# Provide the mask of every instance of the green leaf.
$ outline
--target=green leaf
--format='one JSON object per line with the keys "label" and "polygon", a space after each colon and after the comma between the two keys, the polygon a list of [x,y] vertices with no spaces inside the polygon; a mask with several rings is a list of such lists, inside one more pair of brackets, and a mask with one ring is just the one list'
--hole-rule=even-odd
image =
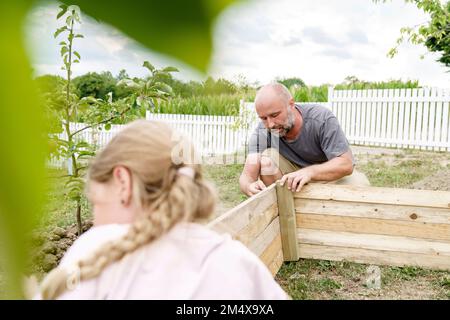
{"label": "green leaf", "polygon": [[105,123],[104,129],[108,131],[111,129],[111,123],[107,123],[106,125]]}
{"label": "green leaf", "polygon": [[164,83],[159,82],[157,83],[156,83],[154,87],[157,89],[170,94],[172,93],[172,88],[168,85]]}
{"label": "green leaf", "polygon": [[66,19],[66,23],[69,28],[70,28],[74,18],[72,17],[74,16],[68,16]]}
{"label": "green leaf", "polygon": [[28,236],[43,212],[42,207],[45,191],[45,162],[47,150],[43,112],[43,103],[37,93],[36,83],[32,79],[32,69],[29,58],[24,46],[23,24],[28,16],[28,11],[31,7],[32,1],[12,1],[0,4],[0,43],[5,44],[0,52],[0,138],[0,148],[1,152],[0,163],[0,255],[2,280],[1,289],[3,296],[9,299],[18,299],[22,297],[21,288],[25,266],[28,255],[27,244],[29,240]]}
{"label": "green leaf", "polygon": [[212,48],[212,25],[219,13],[234,1],[230,0],[222,0],[218,1],[210,0],[173,0],[169,1],[163,0],[146,1],[134,0],[109,2],[106,11],[104,2],[88,0],[63,0],[67,4],[77,4],[85,13],[117,28],[127,35],[133,38],[145,46],[156,51],[168,54],[197,68],[201,71],[206,71],[210,59]]}
{"label": "green leaf", "polygon": [[144,67],[145,67],[151,71],[151,72],[155,71],[155,67],[150,63],[148,61],[144,61],[143,66]]}
{"label": "green leaf", "polygon": [[167,67],[166,67],[160,71],[167,72],[178,72],[180,71],[176,68],[171,66]]}
{"label": "green leaf", "polygon": [[73,54],[79,59],[81,59],[80,54],[76,51],[74,51]]}
{"label": "green leaf", "polygon": [[80,159],[84,159],[89,158],[95,156],[95,152],[91,151],[82,151],[78,152],[78,157],[76,158]]}
{"label": "green leaf", "polygon": [[55,33],[54,34],[54,38],[57,38],[58,35],[63,32],[67,30],[68,30],[67,26],[63,26],[63,27],[57,29]]}
{"label": "green leaf", "polygon": [[[35,1],[4,1],[0,7],[0,43],[8,43],[0,52],[0,105],[9,107],[0,107],[0,148],[2,155],[0,159],[0,234],[1,239],[0,256],[2,263],[2,292],[6,292],[8,298],[20,298],[22,279],[27,255],[26,244],[29,243],[27,237],[42,211],[45,175],[45,163],[47,146],[43,114],[43,103],[39,98],[35,84],[32,80],[32,69],[24,47],[23,34],[23,26]],[[85,12],[97,19],[112,25],[149,48],[162,53],[168,54],[204,71],[208,65],[212,49],[211,28],[213,21],[218,13],[233,0],[214,1],[210,0],[136,1],[109,2],[106,11],[104,2],[87,0],[64,1],[66,4],[79,3]],[[55,38],[68,29],[66,25],[58,29],[54,34]],[[75,199],[80,199],[80,192],[72,194]],[[127,100],[132,101],[136,96],[132,94]]]}
{"label": "green leaf", "polygon": [[73,38],[83,38],[85,37],[81,34],[77,34],[73,36],[75,37]]}
{"label": "green leaf", "polygon": [[98,102],[97,99],[91,96],[86,96],[88,97],[84,97],[79,101],[90,103],[96,103]]}
{"label": "green leaf", "polygon": [[145,99],[141,96],[138,96],[136,99],[136,103],[139,107],[140,106],[142,105],[142,101]]}
{"label": "green leaf", "polygon": [[62,41],[58,44],[61,45],[67,46],[67,43],[64,41]]}
{"label": "green leaf", "polygon": [[66,46],[62,46],[64,47],[61,47],[61,51],[60,52],[61,56],[65,56],[63,55],[69,51],[67,47]]}
{"label": "green leaf", "polygon": [[67,11],[68,6],[66,5],[60,5],[59,8],[60,6],[61,10],[58,14],[56,19],[58,19],[64,15]]}

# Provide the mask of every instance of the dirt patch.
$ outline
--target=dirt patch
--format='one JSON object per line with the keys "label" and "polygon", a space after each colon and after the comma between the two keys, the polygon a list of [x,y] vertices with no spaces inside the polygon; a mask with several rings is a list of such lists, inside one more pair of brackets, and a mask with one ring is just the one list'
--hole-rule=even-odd
{"label": "dirt patch", "polygon": [[[35,274],[42,274],[48,272],[57,266],[68,248],[70,247],[77,238],[77,225],[73,225],[66,228],[56,227],[50,230],[38,231],[33,234],[32,239],[32,243],[31,272]],[[93,225],[92,220],[88,220],[83,223],[82,232],[86,231]]]}
{"label": "dirt patch", "polygon": [[450,191],[450,169],[444,169],[433,175],[427,177],[420,181],[416,182],[411,185],[411,188],[416,189],[427,190],[431,190]]}

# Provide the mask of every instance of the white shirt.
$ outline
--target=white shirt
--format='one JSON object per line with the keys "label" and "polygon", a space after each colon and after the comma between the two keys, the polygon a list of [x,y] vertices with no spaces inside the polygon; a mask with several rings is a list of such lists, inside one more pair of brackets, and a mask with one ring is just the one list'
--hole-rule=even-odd
{"label": "white shirt", "polygon": [[[249,299],[288,299],[287,295],[276,282],[267,268],[258,257],[242,244],[225,234],[220,235],[202,225],[191,223],[180,223],[159,239],[140,248],[106,267],[98,277],[79,283],[75,289],[63,293],[58,299],[163,299],[178,300],[201,299],[207,300],[214,299]],[[108,241],[120,238],[126,233],[130,225],[111,224],[92,228],[77,239],[62,259],[60,266],[67,267],[84,258]]]}

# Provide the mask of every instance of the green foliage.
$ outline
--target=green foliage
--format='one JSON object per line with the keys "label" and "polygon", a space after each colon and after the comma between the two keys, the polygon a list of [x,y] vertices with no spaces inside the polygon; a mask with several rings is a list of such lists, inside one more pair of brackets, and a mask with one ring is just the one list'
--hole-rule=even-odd
{"label": "green foliage", "polygon": [[175,97],[168,101],[161,101],[152,112],[156,113],[183,114],[202,115],[225,115],[223,116],[239,115],[239,110],[240,100],[242,96],[238,94],[233,95],[200,96],[193,96],[190,98]]}
{"label": "green foliage", "polygon": [[35,223],[42,203],[42,196],[44,188],[43,180],[45,175],[44,165],[46,153],[44,118],[41,111],[43,105],[38,95],[36,84],[32,80],[32,70],[29,64],[23,44],[23,22],[30,7],[31,1],[0,1],[0,43],[4,44],[0,53],[0,147],[2,154],[0,161],[0,258],[3,270],[8,276],[4,281],[4,286],[9,298],[20,298],[19,284],[21,280],[21,272],[24,268],[26,260],[26,250],[25,246],[27,235]]}
{"label": "green foliage", "polygon": [[105,99],[106,95],[110,92],[113,92],[113,95],[116,96],[116,92],[115,92],[117,81],[110,72],[104,72],[100,73],[92,72],[88,73],[73,79],[73,84],[77,91],[80,98],[91,96],[95,98]]}
{"label": "green foliage", "polygon": [[293,97],[296,102],[327,102],[328,98],[328,85],[322,85],[320,86],[312,86],[296,87],[298,88],[293,87],[289,88]]}
{"label": "green foliage", "polygon": [[[401,43],[405,41],[418,45],[425,45],[429,51],[440,53],[442,56],[437,60],[448,67],[450,66],[450,1],[445,2],[440,0],[405,0],[406,3],[412,3],[417,6],[417,8],[428,14],[431,19],[423,23],[420,23],[413,27],[404,27],[400,29],[401,34],[396,43],[395,47],[391,48],[388,54],[391,57],[395,56],[398,52],[398,48]],[[375,2],[386,2],[386,0],[372,0]]]}
{"label": "green foliage", "polygon": [[[23,33],[23,23],[33,2],[28,0],[18,1],[7,1],[0,1],[0,41],[7,44],[0,53],[0,105],[9,107],[0,107],[0,147],[3,155],[0,161],[0,175],[2,179],[0,183],[0,240],[2,244],[0,251],[7,277],[5,286],[9,298],[20,297],[21,274],[25,265],[27,236],[35,221],[35,215],[41,212],[44,186],[46,147],[45,141],[46,133],[42,115],[43,105],[35,84],[32,80],[32,70],[24,48]],[[101,1],[75,1],[75,4],[84,4],[88,13],[120,29],[130,36],[148,47],[160,52],[170,54],[195,67],[205,70],[211,54],[211,27],[213,19],[233,0],[215,1],[153,1],[149,2],[133,1],[108,3],[108,10]],[[74,35],[75,40],[83,37]]]}
{"label": "green foliage", "polygon": [[333,87],[337,90],[355,90],[378,89],[390,89],[411,88],[409,89],[416,88],[420,88],[418,80],[409,80],[405,81],[399,80],[393,80],[378,82],[370,82],[361,80],[354,76],[347,76],[343,82]]}
{"label": "green foliage", "polygon": [[[445,66],[450,67],[450,2],[446,3],[444,10],[447,14],[445,15],[441,13],[439,18],[434,18],[433,26],[436,30],[435,33],[428,36],[425,42],[425,46],[432,52],[437,52],[441,54],[441,57],[437,60],[445,65]],[[427,29],[418,31],[427,35]]]}
{"label": "green foliage", "polygon": [[241,89],[235,84],[225,79],[220,78],[215,81],[212,77],[208,77],[205,81],[201,82],[194,81],[184,82],[170,76],[163,80],[173,88],[173,92],[175,96],[187,98],[194,96],[217,95],[232,95],[238,93]]}
{"label": "green foliage", "polygon": [[277,78],[276,80],[277,82],[282,84],[288,88],[289,89],[293,86],[300,87],[304,87],[306,86],[305,82],[301,79],[296,77],[291,77],[293,78],[283,78],[281,79]]}
{"label": "green foliage", "polygon": [[[44,115],[45,120],[46,132],[53,134],[63,133],[63,129],[61,125],[61,120],[60,113],[62,112],[66,97],[64,90],[67,84],[66,80],[59,76],[49,75],[45,75],[34,79],[39,90],[39,92],[45,102]],[[50,153],[54,151],[51,142],[49,143]]]}

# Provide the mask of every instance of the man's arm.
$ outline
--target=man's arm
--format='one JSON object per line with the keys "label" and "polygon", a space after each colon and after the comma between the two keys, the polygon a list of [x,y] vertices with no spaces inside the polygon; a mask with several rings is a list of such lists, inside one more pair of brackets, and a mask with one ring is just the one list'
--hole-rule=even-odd
{"label": "man's arm", "polygon": [[350,150],[341,155],[321,164],[308,166],[297,171],[284,175],[281,179],[282,186],[286,182],[289,190],[295,191],[300,191],[303,185],[311,181],[330,181],[337,180],[347,175],[353,174],[353,167],[352,154]]}
{"label": "man's arm", "polygon": [[266,188],[263,182],[259,180],[260,170],[261,164],[260,166],[261,155],[257,153],[252,153],[247,156],[245,163],[243,171],[240,177],[239,182],[242,192],[249,196],[251,196],[257,193]]}

